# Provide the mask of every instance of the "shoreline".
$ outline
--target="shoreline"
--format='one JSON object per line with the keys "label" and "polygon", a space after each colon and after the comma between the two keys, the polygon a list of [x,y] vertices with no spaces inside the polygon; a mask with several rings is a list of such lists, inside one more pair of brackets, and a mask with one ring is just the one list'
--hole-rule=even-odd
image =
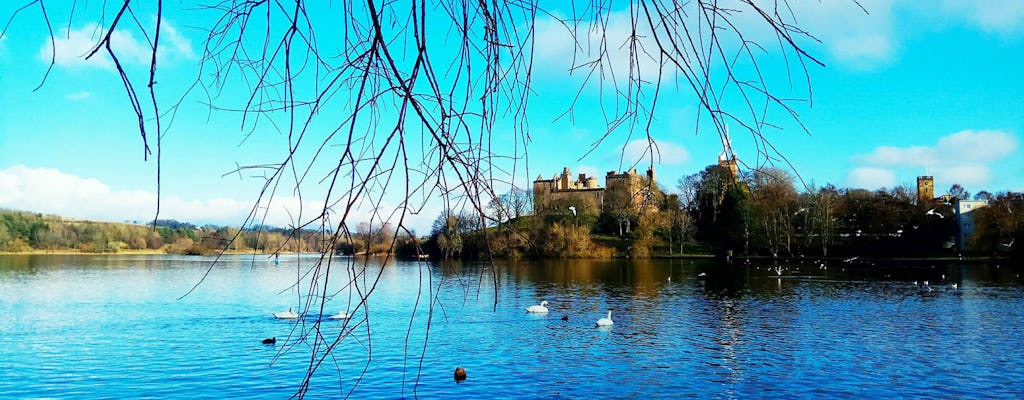
{"label": "shoreline", "polygon": [[[857,260],[853,265],[866,263],[883,262],[917,263],[928,262],[958,262],[972,264],[979,264],[1006,261],[1010,259],[973,256],[960,258],[947,256],[925,257],[856,257],[851,260],[845,257],[782,257],[760,256],[733,256],[731,263],[757,262],[761,263],[768,262],[799,263],[812,260],[820,262],[825,261],[836,264],[844,264],[851,265],[850,261]],[[187,255],[183,254],[169,253],[162,249],[124,250],[114,253],[98,253],[84,252],[74,249],[63,249],[61,250],[34,250],[23,252],[16,252],[0,251],[0,256],[52,255],[67,256],[126,256],[149,255]],[[711,254],[706,254],[686,253],[688,254],[659,254],[644,258],[634,259],[712,259],[721,257]],[[245,251],[232,250],[221,253],[216,252],[198,256],[235,255],[246,255],[271,256],[276,253],[249,250]],[[301,254],[320,254],[312,253],[277,252],[282,255]],[[557,260],[563,258],[540,258],[544,260]],[[621,257],[627,259],[631,257]]]}
{"label": "shoreline", "polygon": [[[102,252],[98,253],[90,252],[83,252],[79,250],[71,249],[63,249],[59,250],[35,250],[20,252],[14,252],[0,251],[0,256],[17,255],[65,255],[88,256],[97,256],[104,255],[115,256],[124,255],[128,256],[133,255],[175,255],[175,253],[169,253],[162,249],[130,250],[124,250],[116,252]],[[248,255],[252,254],[259,255],[273,255],[274,253],[247,251],[231,250],[233,251],[226,251],[222,254],[229,255]],[[277,254],[297,254],[289,252],[280,252]],[[212,255],[219,254],[219,252],[210,254]]]}

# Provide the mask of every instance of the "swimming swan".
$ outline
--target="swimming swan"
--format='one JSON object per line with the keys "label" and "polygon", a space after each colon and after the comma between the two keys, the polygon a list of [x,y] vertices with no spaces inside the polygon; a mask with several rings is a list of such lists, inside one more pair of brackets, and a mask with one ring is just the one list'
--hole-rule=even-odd
{"label": "swimming swan", "polygon": [[280,319],[296,319],[300,316],[298,314],[294,312],[290,307],[287,312],[283,312],[273,313],[274,317]]}
{"label": "swimming swan", "polygon": [[612,326],[614,323],[611,318],[611,312],[609,309],[607,317],[603,318],[600,318],[596,323],[597,326]]}
{"label": "swimming swan", "polygon": [[344,311],[342,311],[338,313],[330,316],[328,318],[332,320],[338,320],[347,319],[351,318],[352,315]]}
{"label": "swimming swan", "polygon": [[538,305],[534,305],[530,306],[526,309],[528,313],[548,313],[549,309],[548,311],[547,305],[550,304],[545,300]]}

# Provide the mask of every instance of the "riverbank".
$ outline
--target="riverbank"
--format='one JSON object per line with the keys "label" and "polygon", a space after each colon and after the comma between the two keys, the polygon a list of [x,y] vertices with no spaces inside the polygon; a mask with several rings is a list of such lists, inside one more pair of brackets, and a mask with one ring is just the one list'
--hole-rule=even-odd
{"label": "riverbank", "polygon": [[[733,263],[746,263],[753,262],[761,264],[768,263],[802,264],[807,263],[830,265],[844,264],[849,265],[869,265],[887,263],[916,264],[939,263],[947,263],[954,262],[966,264],[1008,263],[1014,260],[1004,256],[994,258],[989,256],[971,256],[957,257],[953,256],[891,257],[784,257],[758,256],[732,256],[729,261]],[[662,259],[700,259],[719,258],[718,256],[703,254],[661,254],[651,257]]]}
{"label": "riverbank", "polygon": [[[172,254],[163,249],[149,249],[127,250],[122,250],[115,252],[85,252],[75,249],[45,250],[34,249],[28,251],[14,252],[0,251],[0,255],[81,255],[85,256],[108,255],[159,255]],[[275,253],[267,253],[262,251],[244,250],[229,250],[222,254],[239,255],[253,254],[270,256]],[[276,254],[294,254],[290,252],[280,252]]]}

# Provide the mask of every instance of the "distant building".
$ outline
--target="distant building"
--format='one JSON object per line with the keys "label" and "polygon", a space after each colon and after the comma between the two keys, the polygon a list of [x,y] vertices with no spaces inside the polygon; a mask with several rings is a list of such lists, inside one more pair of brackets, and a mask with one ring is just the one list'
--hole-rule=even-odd
{"label": "distant building", "polygon": [[739,178],[739,172],[738,159],[731,146],[731,139],[728,134],[728,129],[726,129],[724,135],[720,138],[722,139],[723,149],[718,158],[718,165],[728,171],[732,183],[738,182]]}
{"label": "distant building", "polygon": [[616,173],[616,171],[609,171],[606,175],[606,181],[607,191],[605,195],[606,207],[601,209],[605,211],[612,211],[619,210],[637,212],[647,209],[656,209],[657,205],[653,197],[653,188],[657,188],[653,167],[648,169],[645,176],[639,175],[634,167],[623,173]]}
{"label": "distant building", "polygon": [[588,177],[584,174],[579,174],[576,180],[572,180],[570,168],[566,167],[560,175],[556,175],[550,179],[544,179],[540,175],[533,183],[534,209],[535,214],[542,214],[550,212],[553,204],[560,200],[566,200],[572,202],[592,202],[599,210],[603,208],[605,189],[598,186],[596,178]]}
{"label": "distant building", "polygon": [[642,176],[633,168],[626,172],[609,171],[606,175],[606,188],[599,187],[596,178],[580,174],[573,180],[570,169],[566,167],[562,173],[546,180],[541,175],[533,182],[534,210],[537,215],[554,211],[565,212],[565,210],[553,210],[557,203],[592,203],[598,211],[626,210],[636,212],[648,208],[656,209],[657,205],[652,196],[657,185],[653,168],[647,170],[646,174]]}
{"label": "distant building", "polygon": [[957,251],[964,252],[971,248],[970,237],[974,231],[974,223],[973,212],[980,208],[984,207],[988,205],[988,201],[984,200],[955,200],[955,213],[958,230],[958,234],[956,240]]}
{"label": "distant building", "polygon": [[932,176],[917,176],[917,205],[926,205],[932,202],[934,198],[934,180]]}

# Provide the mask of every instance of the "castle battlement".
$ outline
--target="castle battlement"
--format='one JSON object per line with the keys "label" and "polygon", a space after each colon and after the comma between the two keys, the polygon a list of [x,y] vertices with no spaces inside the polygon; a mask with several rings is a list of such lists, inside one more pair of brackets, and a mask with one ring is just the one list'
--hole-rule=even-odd
{"label": "castle battlement", "polygon": [[574,181],[570,169],[566,166],[561,174],[557,174],[550,179],[545,179],[540,175],[533,183],[534,210],[538,215],[561,208],[560,203],[574,204],[592,204],[597,211],[619,210],[640,211],[646,207],[651,207],[655,204],[650,201],[651,188],[656,188],[655,175],[653,168],[647,170],[645,175],[639,175],[634,167],[624,172],[610,171],[605,175],[607,189],[599,187],[596,178],[580,174]]}

